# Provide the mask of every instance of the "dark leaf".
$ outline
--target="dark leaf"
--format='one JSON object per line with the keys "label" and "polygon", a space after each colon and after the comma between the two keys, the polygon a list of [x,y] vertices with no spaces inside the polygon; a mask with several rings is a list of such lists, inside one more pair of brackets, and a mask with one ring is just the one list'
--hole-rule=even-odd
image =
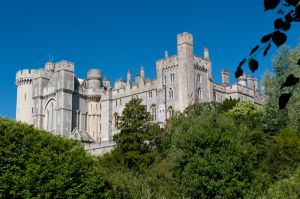
{"label": "dark leaf", "polygon": [[300,64],[300,58],[297,63],[299,66]]}
{"label": "dark leaf", "polygon": [[285,0],[287,4],[294,6],[296,6],[298,4],[299,0]]}
{"label": "dark leaf", "polygon": [[237,67],[237,70],[235,72],[235,77],[238,78],[243,75],[243,71],[241,67]]}
{"label": "dark leaf", "polygon": [[288,87],[296,85],[299,81],[299,78],[296,77],[292,74],[290,74],[286,79],[284,83],[282,84],[281,89],[285,87]]}
{"label": "dark leaf", "polygon": [[246,61],[245,57],[239,64],[238,67],[241,67]]}
{"label": "dark leaf", "polygon": [[282,28],[282,30],[286,31],[290,29],[291,25],[290,23],[286,22],[284,22]]}
{"label": "dark leaf", "polygon": [[280,2],[280,0],[264,0],[264,3],[265,11],[276,8],[277,6]]}
{"label": "dark leaf", "polygon": [[251,50],[250,55],[251,56],[254,52],[258,50],[259,46],[258,44],[257,46],[256,46]]}
{"label": "dark leaf", "polygon": [[292,95],[291,93],[285,93],[281,95],[279,99],[279,107],[280,109],[284,109],[286,106],[289,100]]}
{"label": "dark leaf", "polygon": [[271,43],[269,43],[267,47],[265,49],[263,53],[263,56],[266,56],[271,46]]}
{"label": "dark leaf", "polygon": [[282,45],[286,42],[287,38],[287,36],[283,33],[279,31],[276,31],[273,33],[272,40],[278,48],[280,46]]}
{"label": "dark leaf", "polygon": [[273,33],[269,33],[271,34],[266,35],[261,38],[261,43],[265,43],[269,41],[270,41],[270,40],[272,37]]}
{"label": "dark leaf", "polygon": [[297,18],[299,21],[300,15],[300,5],[298,5],[295,10],[296,16],[297,14]]}
{"label": "dark leaf", "polygon": [[294,18],[291,14],[291,12],[289,12],[289,13],[285,15],[285,21],[288,23],[292,22],[294,19]]}
{"label": "dark leaf", "polygon": [[258,65],[259,65],[257,61],[254,59],[252,58],[250,59],[248,64],[250,69],[253,73],[258,69]]}
{"label": "dark leaf", "polygon": [[275,20],[274,25],[275,29],[281,29],[282,28],[284,23],[282,19],[283,18],[279,18]]}

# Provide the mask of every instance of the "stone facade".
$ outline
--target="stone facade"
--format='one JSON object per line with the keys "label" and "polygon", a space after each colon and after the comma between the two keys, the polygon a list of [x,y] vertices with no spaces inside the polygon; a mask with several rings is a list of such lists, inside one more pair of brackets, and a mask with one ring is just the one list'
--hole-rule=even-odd
{"label": "stone facade", "polygon": [[165,57],[156,61],[156,79],[149,79],[145,77],[144,67],[140,68],[140,74],[133,78],[130,71],[127,72],[127,80],[118,79],[111,87],[109,79],[103,79],[102,72],[98,69],[89,70],[85,79],[79,79],[74,73],[74,64],[67,61],[61,61],[56,63],[48,62],[43,69],[19,70],[16,75],[17,97],[16,119],[31,124],[38,128],[47,130],[57,135],[63,135],[77,139],[84,143],[86,148],[94,153],[100,153],[111,150],[113,146],[112,138],[114,134],[118,133],[118,125],[116,121],[117,116],[121,115],[126,103],[135,97],[142,98],[144,104],[156,122],[163,122],[177,111],[182,111],[188,106],[194,103],[210,102],[214,101],[221,102],[227,98],[238,99],[247,99],[252,101],[256,104],[262,104],[262,97],[258,90],[258,83],[256,78],[249,76],[240,77],[236,84],[229,85],[229,72],[222,69],[222,84],[213,83],[211,62],[208,49],[204,49],[204,56],[202,57],[194,54],[193,45],[193,36],[188,33],[177,34],[177,55],[169,56],[165,51]]}

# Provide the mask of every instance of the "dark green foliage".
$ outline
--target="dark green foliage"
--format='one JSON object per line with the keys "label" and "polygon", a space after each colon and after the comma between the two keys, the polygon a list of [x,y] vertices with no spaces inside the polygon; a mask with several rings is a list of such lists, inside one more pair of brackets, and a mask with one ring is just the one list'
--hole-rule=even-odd
{"label": "dark green foliage", "polygon": [[117,145],[115,149],[112,153],[118,161],[118,162],[135,171],[138,172],[142,171],[143,169],[153,163],[158,153],[157,151],[158,147],[158,140],[161,130],[158,124],[151,122],[151,115],[147,111],[145,106],[141,104],[142,100],[140,99],[133,99],[127,103],[123,112],[119,119],[120,133],[114,136],[114,140]]}
{"label": "dark green foliage", "polygon": [[35,129],[31,126],[1,118],[0,125],[0,198],[101,198],[108,197],[110,186],[108,182],[101,177],[102,173],[100,169],[95,167],[95,161],[93,157],[89,156],[78,142],[69,140],[62,137],[58,137],[46,132]]}

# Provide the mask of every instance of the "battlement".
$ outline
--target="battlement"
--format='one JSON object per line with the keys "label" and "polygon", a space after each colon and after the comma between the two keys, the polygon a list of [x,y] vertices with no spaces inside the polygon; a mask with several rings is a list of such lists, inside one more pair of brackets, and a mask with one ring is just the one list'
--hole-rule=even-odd
{"label": "battlement", "polygon": [[72,72],[74,72],[74,63],[64,60],[61,61],[56,63],[55,64],[55,71],[66,70]]}
{"label": "battlement", "polygon": [[37,70],[35,69],[25,69],[17,71],[16,76],[16,81],[24,80],[28,79],[26,80],[32,80],[35,72]]}
{"label": "battlement", "polygon": [[90,69],[87,74],[87,77],[90,78],[102,78],[102,71],[98,69]]}
{"label": "battlement", "polygon": [[35,79],[37,78],[41,78],[50,79],[52,77],[53,73],[53,72],[48,70],[42,69],[36,69],[33,74],[33,78]]}
{"label": "battlement", "polygon": [[183,33],[181,33],[177,35],[177,44],[178,46],[184,44],[194,45],[193,44],[193,38],[192,34],[185,32]]}

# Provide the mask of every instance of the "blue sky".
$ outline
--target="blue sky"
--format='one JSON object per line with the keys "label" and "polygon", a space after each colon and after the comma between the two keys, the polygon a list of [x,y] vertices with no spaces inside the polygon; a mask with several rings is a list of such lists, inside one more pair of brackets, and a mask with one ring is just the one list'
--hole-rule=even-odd
{"label": "blue sky", "polygon": [[[104,75],[108,77],[113,81],[121,77],[125,78],[127,70],[131,70],[133,74],[137,74],[141,65],[145,66],[146,76],[155,78],[155,61],[164,56],[164,50],[168,50],[170,55],[176,53],[176,34],[183,32],[189,32],[193,34],[194,40],[195,53],[202,56],[204,46],[209,49],[213,66],[214,80],[220,82],[220,72],[222,68],[227,68],[231,73],[231,81],[235,81],[234,72],[237,65],[259,41],[262,36],[272,31],[276,12],[264,12],[262,0],[245,1],[241,0],[180,0],[125,0],[42,0],[0,0],[0,67],[1,71],[0,84],[0,115],[15,118],[16,91],[15,80],[15,74],[17,70],[28,68],[41,68],[48,59],[50,53],[56,61],[64,59],[74,62],[77,77],[84,78],[88,69],[93,68],[98,68],[102,70]],[[259,57],[261,68],[253,75],[260,79],[266,70],[272,70],[271,60],[277,49],[273,48],[268,56],[264,58]],[[296,46],[300,33],[299,24],[293,24],[292,28],[288,33],[288,39],[287,44],[292,47]]]}

